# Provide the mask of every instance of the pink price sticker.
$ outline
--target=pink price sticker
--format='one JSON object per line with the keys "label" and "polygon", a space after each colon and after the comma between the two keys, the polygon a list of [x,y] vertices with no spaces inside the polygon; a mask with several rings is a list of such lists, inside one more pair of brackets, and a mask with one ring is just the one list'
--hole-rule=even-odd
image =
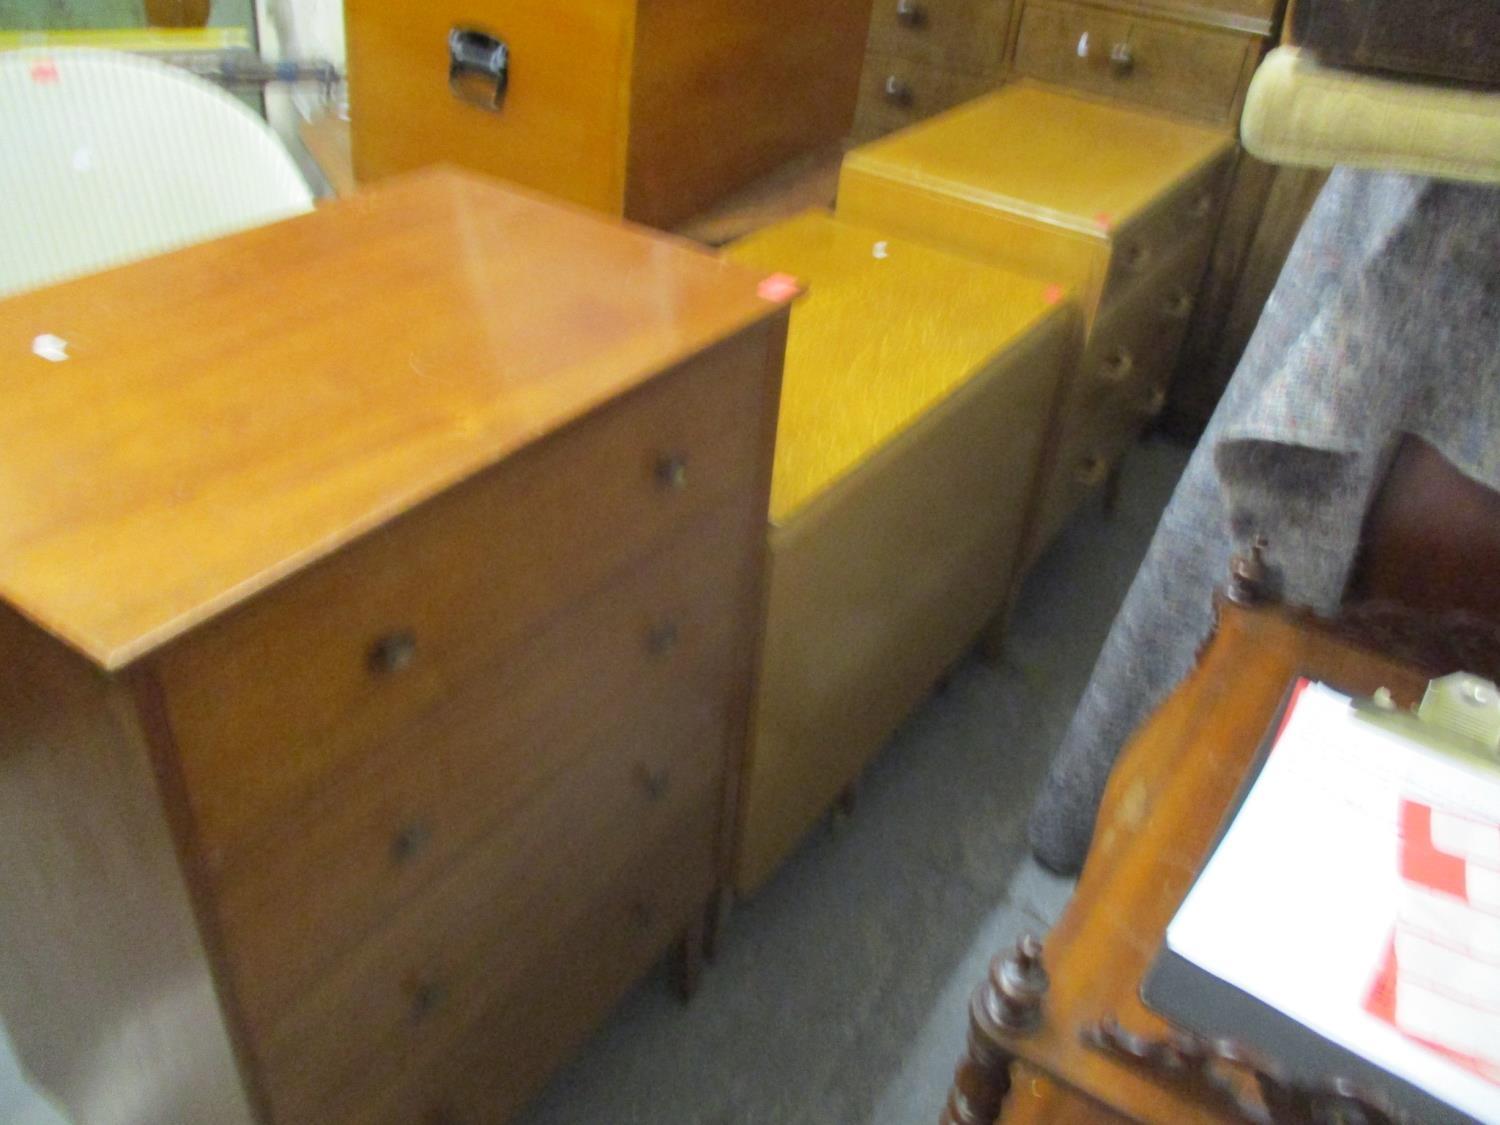
{"label": "pink price sticker", "polygon": [[1049,285],[1044,289],[1043,299],[1047,305],[1055,305],[1063,298],[1065,291],[1063,287],[1059,284],[1054,283]]}
{"label": "pink price sticker", "polygon": [[52,84],[60,81],[60,74],[55,63],[50,60],[40,60],[32,64],[29,71],[29,76],[34,83],[41,84]]}
{"label": "pink price sticker", "polygon": [[787,273],[775,273],[762,279],[757,288],[757,293],[760,298],[775,303],[783,303],[797,296],[801,292],[801,287],[796,278]]}
{"label": "pink price sticker", "polygon": [[1097,227],[1106,231],[1110,230],[1114,224],[1114,216],[1109,212],[1105,211],[1101,211],[1094,216],[1094,221]]}

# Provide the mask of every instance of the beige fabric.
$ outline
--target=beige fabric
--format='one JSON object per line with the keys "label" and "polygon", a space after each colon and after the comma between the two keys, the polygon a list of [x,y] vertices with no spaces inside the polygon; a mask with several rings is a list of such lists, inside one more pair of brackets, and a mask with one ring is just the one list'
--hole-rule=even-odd
{"label": "beige fabric", "polygon": [[1483,183],[1500,183],[1500,93],[1406,82],[1320,66],[1297,48],[1281,47],[1271,52],[1256,73],[1249,90],[1241,125],[1243,146],[1254,155],[1269,163],[1319,167],[1339,165],[1404,172]]}

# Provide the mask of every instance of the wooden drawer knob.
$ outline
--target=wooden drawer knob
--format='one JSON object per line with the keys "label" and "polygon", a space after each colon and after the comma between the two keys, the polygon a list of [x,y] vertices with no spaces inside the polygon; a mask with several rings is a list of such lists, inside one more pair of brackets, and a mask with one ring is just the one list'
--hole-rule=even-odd
{"label": "wooden drawer knob", "polygon": [[891,104],[903,107],[911,107],[914,102],[914,93],[909,83],[895,75],[889,75],[885,80],[883,87],[884,98]]}
{"label": "wooden drawer knob", "polygon": [[1106,356],[1100,364],[1099,374],[1102,382],[1112,385],[1121,383],[1128,379],[1135,369],[1133,355],[1129,350],[1119,346]]}
{"label": "wooden drawer knob", "polygon": [[1179,289],[1169,296],[1163,307],[1163,311],[1168,318],[1175,320],[1184,320],[1191,314],[1194,304],[1193,295],[1185,290]]}
{"label": "wooden drawer knob", "polygon": [[640,762],[636,768],[636,778],[649,800],[653,802],[661,800],[669,791],[671,780],[670,770],[665,767],[652,767]]}
{"label": "wooden drawer knob", "polygon": [[673,621],[668,620],[654,625],[648,630],[646,638],[646,646],[648,653],[655,657],[665,655],[675,649],[680,639],[680,634],[677,624]]}
{"label": "wooden drawer knob", "polygon": [[421,1023],[442,1006],[447,997],[447,988],[438,981],[425,979],[419,981],[412,987],[409,1013],[412,1023]]}
{"label": "wooden drawer knob", "polygon": [[411,630],[401,629],[387,634],[376,641],[369,650],[369,664],[372,670],[381,675],[388,675],[398,673],[410,667],[416,656],[416,637]]}
{"label": "wooden drawer knob", "polygon": [[897,21],[904,26],[911,28],[917,28],[925,26],[929,20],[925,7],[914,0],[897,0],[895,12]]}
{"label": "wooden drawer knob", "polygon": [[1135,58],[1131,44],[1122,41],[1112,45],[1109,56],[1109,63],[1111,74],[1118,78],[1127,78],[1133,73],[1135,66]]}
{"label": "wooden drawer knob", "polygon": [[687,458],[684,454],[675,453],[664,455],[658,459],[655,470],[655,476],[660,486],[671,491],[683,491],[687,485]]}
{"label": "wooden drawer knob", "polygon": [[1160,415],[1164,409],[1167,401],[1167,393],[1165,388],[1158,386],[1151,389],[1142,405],[1142,411],[1147,418],[1154,418]]}
{"label": "wooden drawer knob", "polygon": [[416,821],[399,828],[392,838],[390,850],[392,861],[399,865],[410,862],[425,850],[432,837],[431,827],[426,822]]}
{"label": "wooden drawer knob", "polygon": [[1133,272],[1139,272],[1145,268],[1151,257],[1150,248],[1146,244],[1132,241],[1122,244],[1118,252],[1123,266],[1126,270]]}
{"label": "wooden drawer knob", "polygon": [[1109,473],[1109,462],[1101,455],[1093,455],[1081,462],[1075,471],[1075,478],[1079,484],[1088,487],[1094,487],[1102,483]]}

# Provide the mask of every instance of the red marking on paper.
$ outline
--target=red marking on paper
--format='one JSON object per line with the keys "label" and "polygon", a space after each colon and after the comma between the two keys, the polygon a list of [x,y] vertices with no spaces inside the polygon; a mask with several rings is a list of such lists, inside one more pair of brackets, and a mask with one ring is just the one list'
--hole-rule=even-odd
{"label": "red marking on paper", "polygon": [[1065,291],[1063,286],[1054,283],[1047,286],[1043,293],[1043,298],[1046,303],[1050,305],[1056,304],[1063,298]]}
{"label": "red marking on paper", "polygon": [[787,273],[777,273],[768,276],[759,283],[756,293],[763,299],[776,303],[782,303],[796,297],[801,291],[801,287],[796,278]]}
{"label": "red marking on paper", "polygon": [[41,60],[34,63],[30,69],[29,74],[32,81],[41,84],[51,84],[60,81],[60,74],[55,63],[51,60]]}
{"label": "red marking on paper", "polygon": [[1107,231],[1111,229],[1114,225],[1114,217],[1111,212],[1101,211],[1094,216],[1094,223],[1101,229]]}
{"label": "red marking on paper", "polygon": [[1304,677],[1299,679],[1295,685],[1285,708],[1272,745],[1272,753],[1274,753],[1276,746],[1280,741],[1289,723],[1303,692],[1309,685],[1311,681]]}
{"label": "red marking on paper", "polygon": [[1406,882],[1467,901],[1465,858],[1440,852],[1434,844],[1432,834],[1432,807],[1410,800],[1402,800],[1400,812],[1400,830],[1402,838],[1400,857],[1400,874]]}

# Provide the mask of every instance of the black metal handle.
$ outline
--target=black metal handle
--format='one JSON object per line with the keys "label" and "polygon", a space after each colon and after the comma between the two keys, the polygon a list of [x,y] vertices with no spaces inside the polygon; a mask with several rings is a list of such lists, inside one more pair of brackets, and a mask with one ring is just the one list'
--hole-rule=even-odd
{"label": "black metal handle", "polygon": [[449,81],[452,92],[463,100],[484,109],[500,111],[508,88],[510,63],[508,45],[499,38],[473,28],[454,27],[450,30],[448,40],[450,58]]}

